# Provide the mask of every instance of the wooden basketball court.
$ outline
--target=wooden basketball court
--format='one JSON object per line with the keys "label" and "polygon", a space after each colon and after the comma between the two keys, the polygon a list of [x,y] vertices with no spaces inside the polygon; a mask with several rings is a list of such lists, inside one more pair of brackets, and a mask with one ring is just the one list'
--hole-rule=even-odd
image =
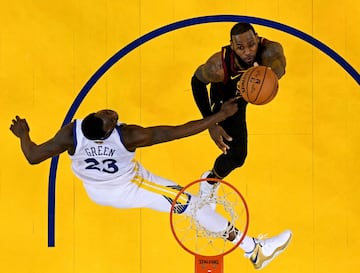
{"label": "wooden basketball court", "polygon": [[[115,273],[190,272],[194,270],[193,257],[179,247],[170,230],[169,215],[144,209],[122,210],[96,205],[89,200],[80,182],[72,174],[66,153],[60,157],[56,179],[56,202],[55,247],[48,247],[48,188],[50,161],[34,166],[28,165],[20,150],[19,142],[8,129],[15,114],[27,118],[33,140],[39,143],[48,139],[60,128],[74,100],[95,73],[117,52],[152,31],[182,20],[212,15],[238,15],[266,19],[293,28],[319,40],[349,63],[358,73],[360,69],[359,48],[360,4],[355,0],[333,1],[298,1],[290,4],[286,1],[188,1],[110,1],[37,1],[21,0],[4,2],[0,14],[1,127],[2,149],[0,176],[0,271],[12,273],[89,273]],[[259,35],[282,43],[287,59],[287,73],[281,80],[276,98],[267,106],[248,106],[249,153],[245,165],[226,178],[238,188],[247,200],[250,213],[249,234],[255,236],[261,233],[271,236],[290,228],[294,235],[291,245],[281,256],[266,268],[266,272],[326,273],[331,272],[357,273],[360,265],[357,253],[360,246],[359,168],[360,164],[360,83],[333,58],[312,44],[290,33],[262,25],[253,24]],[[196,68],[229,41],[229,32],[234,22],[214,22],[182,27],[155,37],[134,48],[105,71],[79,105],[73,117],[81,118],[88,113],[105,108],[117,110],[121,121],[146,126],[162,124],[178,124],[201,117],[192,98],[190,80]],[[139,150],[137,157],[149,170],[185,185],[199,178],[202,172],[210,168],[219,151],[205,132],[194,137]],[[240,250],[225,257],[225,272],[255,272]]]}

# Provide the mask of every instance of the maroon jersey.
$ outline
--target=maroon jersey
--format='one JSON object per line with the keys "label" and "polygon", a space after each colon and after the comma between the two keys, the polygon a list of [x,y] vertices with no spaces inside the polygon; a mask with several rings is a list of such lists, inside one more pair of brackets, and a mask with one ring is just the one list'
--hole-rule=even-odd
{"label": "maroon jersey", "polygon": [[[226,46],[222,47],[222,64],[224,71],[224,81],[217,83],[211,83],[210,92],[210,96],[213,109],[213,112],[217,112],[220,108],[222,102],[226,101],[239,95],[237,88],[237,84],[245,70],[246,70],[252,66],[247,64],[240,59],[231,48],[229,44]],[[262,51],[263,45],[266,40],[267,39],[261,38],[259,45],[258,52],[255,61],[260,64],[261,60],[260,56]],[[244,121],[245,121],[245,111],[247,102],[242,99],[239,99],[239,112],[242,112]]]}

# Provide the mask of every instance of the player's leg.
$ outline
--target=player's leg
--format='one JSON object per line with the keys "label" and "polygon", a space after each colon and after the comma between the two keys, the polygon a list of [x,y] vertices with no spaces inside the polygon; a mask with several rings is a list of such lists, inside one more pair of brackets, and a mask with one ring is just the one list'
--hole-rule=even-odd
{"label": "player's leg", "polygon": [[[244,123],[240,117],[232,117],[228,120],[227,120],[220,124],[224,129],[233,139],[232,141],[225,141],[230,147],[226,154],[222,154],[217,157],[214,164],[212,170],[204,172],[200,178],[212,178],[223,179],[231,172],[235,169],[243,165],[247,156],[247,132],[246,123]],[[217,186],[214,182],[209,181],[208,183],[204,181],[204,182],[200,184],[200,194],[204,196],[214,194],[216,194]]]}
{"label": "player's leg", "polygon": [[[263,268],[273,260],[277,256],[287,248],[293,234],[289,231],[285,231],[278,235],[267,239],[259,239],[246,235],[238,246],[244,251],[245,257],[249,258],[249,259],[256,269],[260,269]],[[200,199],[196,196],[192,196],[190,203],[184,213],[185,214],[191,213],[193,205],[196,207],[196,211],[195,215],[190,215],[196,218],[197,222],[206,229],[212,232],[215,232],[227,234],[227,239],[236,245],[242,236],[242,232],[235,228],[229,228],[229,224],[228,220],[218,213],[210,206],[199,206],[195,203]]]}
{"label": "player's leg", "polygon": [[[136,190],[128,192],[128,198],[132,199],[128,203],[135,207],[139,207],[148,208],[169,213],[173,202],[181,189],[182,187],[172,181],[153,174],[145,169],[139,163],[139,168],[136,182],[132,181],[138,186]],[[291,232],[286,231],[275,237],[264,240],[259,240],[253,237],[245,236],[239,246],[257,269],[263,268],[286,248],[291,238]],[[195,218],[199,224],[209,231],[224,233],[228,231],[229,222],[226,218],[219,214],[209,205],[201,206],[197,205],[200,197],[185,192],[177,198],[177,202],[181,204],[176,206],[174,213],[188,215]],[[234,227],[228,235],[228,240],[236,244],[242,236],[242,232]],[[190,213],[196,207],[195,214]]]}
{"label": "player's leg", "polygon": [[[127,196],[128,204],[131,204],[131,208],[147,208],[163,212],[170,212],[173,201],[179,192],[182,188],[181,186],[170,180],[154,174],[146,169],[139,163],[137,165],[136,175],[128,182],[129,186],[134,188],[132,190],[127,192]],[[190,195],[184,193],[177,199],[185,206],[181,209],[179,208],[180,212],[184,210],[189,203]]]}
{"label": "player's leg", "polygon": [[246,109],[243,109],[234,115],[221,122],[220,125],[226,131],[228,135],[232,137],[232,141],[224,140],[226,144],[230,147],[226,154],[222,154],[217,158],[213,167],[213,175],[217,176],[221,179],[225,178],[230,172],[239,167],[243,165],[247,156],[247,145],[248,147],[247,139],[248,135],[246,123],[243,111]]}

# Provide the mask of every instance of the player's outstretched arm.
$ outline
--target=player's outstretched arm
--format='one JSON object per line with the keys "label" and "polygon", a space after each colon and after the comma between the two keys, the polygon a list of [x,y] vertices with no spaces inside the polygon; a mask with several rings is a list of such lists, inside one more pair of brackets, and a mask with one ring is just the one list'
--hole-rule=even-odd
{"label": "player's outstretched arm", "polygon": [[231,99],[223,104],[221,110],[215,114],[214,114],[203,119],[191,121],[181,125],[175,126],[157,126],[144,128],[136,125],[128,125],[122,128],[123,136],[123,142],[127,149],[132,151],[139,147],[143,147],[170,141],[177,139],[186,137],[200,133],[208,128],[234,114],[238,109],[237,103],[235,99]]}
{"label": "player's outstretched arm", "polygon": [[30,129],[26,120],[16,116],[12,121],[10,128],[13,134],[19,138],[22,151],[26,158],[30,164],[37,164],[47,159],[57,155],[67,150],[69,150],[73,147],[72,132],[72,123],[65,126],[61,129],[58,132],[54,137],[43,143],[39,145],[33,142],[30,137],[29,133]]}

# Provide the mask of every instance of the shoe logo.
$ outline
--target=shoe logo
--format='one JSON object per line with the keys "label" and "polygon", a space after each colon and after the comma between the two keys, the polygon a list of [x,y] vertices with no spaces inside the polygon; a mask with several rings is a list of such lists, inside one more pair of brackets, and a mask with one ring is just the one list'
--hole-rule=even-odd
{"label": "shoe logo", "polygon": [[257,251],[255,256],[254,258],[252,255],[251,260],[255,265],[257,263],[259,251]]}
{"label": "shoe logo", "polygon": [[234,76],[230,76],[230,79],[233,80],[239,77],[240,76],[242,75],[240,74],[238,74]]}

